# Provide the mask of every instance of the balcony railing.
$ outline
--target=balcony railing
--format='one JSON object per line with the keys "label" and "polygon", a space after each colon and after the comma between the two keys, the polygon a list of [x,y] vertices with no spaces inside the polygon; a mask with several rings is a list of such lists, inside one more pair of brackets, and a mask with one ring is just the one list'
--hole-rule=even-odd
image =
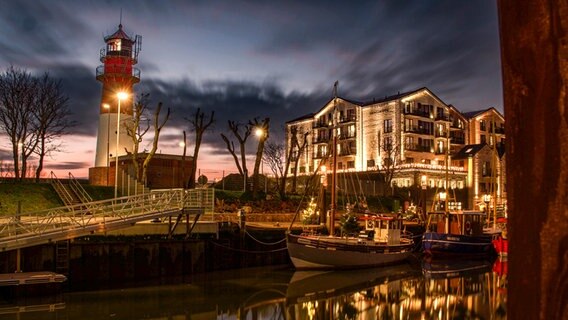
{"label": "balcony railing", "polygon": [[341,156],[345,156],[356,155],[356,150],[350,149],[341,149],[341,150],[338,155]]}
{"label": "balcony railing", "polygon": [[405,144],[405,149],[408,151],[427,152],[431,152],[431,147],[429,146],[425,146],[417,144]]}
{"label": "balcony railing", "polygon": [[129,65],[110,65],[105,67],[104,65],[101,65],[96,68],[96,78],[99,79],[107,75],[130,75],[136,82],[140,82],[140,71],[138,68],[132,67]]}
{"label": "balcony railing", "polygon": [[441,148],[443,149],[436,148],[435,150],[435,154],[437,155],[446,154],[447,149],[445,148]]}
{"label": "balcony railing", "polygon": [[339,141],[340,140],[355,139],[356,138],[356,134],[354,133],[349,134],[347,133],[340,133],[338,137]]}
{"label": "balcony railing", "polygon": [[431,135],[434,133],[430,129],[417,126],[408,126],[410,127],[405,127],[405,132],[408,133],[413,133],[420,134]]}
{"label": "balcony railing", "polygon": [[455,121],[457,122],[452,122],[450,126],[451,128],[458,129],[464,129],[463,126],[464,125],[460,126],[459,122]]}
{"label": "balcony railing", "polygon": [[313,158],[316,159],[321,159],[327,156],[327,153],[323,152],[317,152],[313,154]]}
{"label": "balcony railing", "polygon": [[325,136],[317,136],[319,137],[315,137],[313,138],[313,142],[314,144],[321,143],[326,143],[330,141],[329,137]]}
{"label": "balcony railing", "polygon": [[324,128],[329,127],[329,124],[326,122],[320,121],[316,121],[318,122],[314,122],[312,126],[314,129],[317,128]]}
{"label": "balcony railing", "polygon": [[435,132],[435,137],[442,138],[448,137],[447,136],[447,132],[443,131],[441,132],[437,130]]}
{"label": "balcony railing", "polygon": [[450,137],[450,142],[453,144],[465,144],[465,138],[463,137]]}
{"label": "balcony railing", "polygon": [[438,121],[447,121],[449,122],[450,120],[448,115],[442,114],[438,114],[437,116],[436,114],[435,120]]}
{"label": "balcony railing", "polygon": [[355,122],[356,120],[356,116],[354,115],[350,115],[352,116],[348,116],[340,117],[339,122],[340,123],[344,123]]}
{"label": "balcony railing", "polygon": [[404,114],[407,115],[419,116],[421,117],[430,118],[430,112],[426,111],[418,110],[404,110]]}

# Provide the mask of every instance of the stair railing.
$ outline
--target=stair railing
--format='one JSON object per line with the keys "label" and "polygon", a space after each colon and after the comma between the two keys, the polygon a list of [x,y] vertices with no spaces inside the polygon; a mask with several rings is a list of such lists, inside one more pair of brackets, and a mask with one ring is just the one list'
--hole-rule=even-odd
{"label": "stair railing", "polygon": [[49,179],[49,182],[52,186],[60,198],[66,206],[71,206],[73,203],[73,198],[72,196],[61,182],[57,177],[53,171],[51,171]]}
{"label": "stair railing", "polygon": [[73,192],[75,193],[81,202],[82,203],[86,203],[91,202],[94,200],[92,198],[86,191],[73,175],[71,172],[68,173],[69,177],[69,183]]}

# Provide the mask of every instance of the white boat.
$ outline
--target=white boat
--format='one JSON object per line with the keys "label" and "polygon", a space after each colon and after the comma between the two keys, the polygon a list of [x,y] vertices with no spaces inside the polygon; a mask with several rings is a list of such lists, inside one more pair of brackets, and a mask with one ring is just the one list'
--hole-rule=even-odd
{"label": "white boat", "polygon": [[341,269],[373,267],[398,263],[406,259],[413,253],[414,243],[411,236],[403,233],[402,229],[402,219],[394,217],[378,217],[367,221],[367,229],[363,236],[357,237],[342,237],[329,235],[307,234],[294,235],[288,231],[287,236],[287,244],[288,252],[292,262],[297,270],[314,269]]}
{"label": "white boat", "polygon": [[308,269],[340,269],[373,267],[390,264],[399,263],[406,259],[411,255],[414,248],[414,242],[411,236],[402,231],[403,226],[402,219],[398,217],[378,217],[366,220],[366,232],[358,237],[335,235],[336,194],[337,132],[335,128],[337,124],[337,112],[336,108],[337,92],[337,81],[334,88],[334,106],[331,154],[332,158],[331,191],[331,202],[329,220],[329,235],[307,234],[296,235],[291,233],[291,224],[286,236],[288,252],[292,262],[297,270]]}

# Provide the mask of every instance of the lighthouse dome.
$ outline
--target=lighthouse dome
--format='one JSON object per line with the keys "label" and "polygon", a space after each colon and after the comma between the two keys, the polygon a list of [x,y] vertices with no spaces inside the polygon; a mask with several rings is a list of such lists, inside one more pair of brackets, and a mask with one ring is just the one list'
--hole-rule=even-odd
{"label": "lighthouse dome", "polygon": [[118,29],[115,33],[104,38],[105,42],[109,41],[110,40],[116,40],[116,39],[133,41],[124,31],[122,25],[123,24],[119,24]]}

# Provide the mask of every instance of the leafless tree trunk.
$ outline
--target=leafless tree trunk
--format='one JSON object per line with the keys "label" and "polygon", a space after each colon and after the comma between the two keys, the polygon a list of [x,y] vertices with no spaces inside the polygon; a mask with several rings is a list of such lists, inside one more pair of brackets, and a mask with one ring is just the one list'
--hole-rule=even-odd
{"label": "leafless tree trunk", "polygon": [[288,158],[284,162],[285,149],[286,149],[284,145],[275,143],[267,142],[263,157],[263,160],[268,166],[274,175],[279,195],[281,199],[285,199],[286,195],[285,190],[286,169],[289,165],[290,161]]}
{"label": "leafless tree trunk", "polygon": [[392,195],[393,189],[392,185],[392,181],[397,172],[399,168],[400,162],[400,144],[394,141],[396,139],[392,139],[389,143],[381,143],[381,136],[379,132],[378,137],[378,146],[379,154],[382,155],[380,169],[383,175],[385,184],[385,188],[383,192],[383,196],[387,196],[387,192]]}
{"label": "leafless tree trunk", "polygon": [[190,172],[188,184],[188,188],[195,188],[196,175],[197,167],[197,161],[200,147],[204,133],[207,129],[214,121],[214,116],[215,112],[211,110],[211,114],[208,120],[205,120],[205,114],[198,108],[192,118],[187,118],[185,119],[191,123],[192,129],[195,133],[195,143],[193,155],[193,159]]}
{"label": "leafless tree trunk", "polygon": [[36,126],[35,132],[38,145],[34,152],[38,157],[38,165],[35,172],[35,176],[36,182],[39,182],[40,176],[43,169],[44,158],[51,152],[58,150],[59,145],[54,145],[53,141],[67,132],[67,129],[77,124],[69,120],[70,112],[68,105],[68,97],[63,94],[60,81],[56,81],[50,78],[47,73],[38,81],[36,105],[34,109],[34,115]]}
{"label": "leafless tree trunk", "polygon": [[152,157],[154,156],[158,146],[159,136],[162,129],[168,120],[170,115],[170,110],[168,107],[166,115],[162,122],[160,124],[160,116],[162,105],[161,101],[158,105],[154,115],[154,137],[151,151],[149,153],[146,157],[143,163],[143,180],[145,184],[147,181],[147,169]]}
{"label": "leafless tree trunk", "polygon": [[253,174],[253,198],[256,199],[258,194],[259,174],[259,170],[264,148],[265,141],[269,138],[269,126],[270,118],[265,118],[261,123],[256,119],[248,123],[250,127],[256,128],[259,139],[255,161],[254,169]]}
{"label": "leafless tree trunk", "polygon": [[[235,161],[240,173],[243,177],[246,185],[246,180],[248,175],[248,171],[246,163],[246,147],[245,149],[246,142],[252,132],[252,127],[249,125],[243,125],[238,123],[234,121],[229,120],[228,122],[229,128],[238,141],[240,146],[241,164],[237,161],[239,160],[235,150],[234,143],[227,138],[223,133],[221,136],[225,142],[229,151],[232,155]],[[245,130],[241,133],[241,127]]]}
{"label": "leafless tree trunk", "polygon": [[[298,159],[302,154],[307,146],[308,140],[309,131],[307,131],[302,133],[302,140],[301,145],[297,135],[299,133],[295,132],[293,135],[292,146],[297,149],[296,155],[297,153],[296,158]],[[294,164],[293,177],[291,191],[292,193],[296,193],[297,183],[297,174],[299,161],[297,160],[296,160]]]}
{"label": "leafless tree trunk", "polygon": [[142,93],[134,106],[132,123],[125,123],[126,133],[131,139],[133,143],[133,150],[124,150],[130,157],[133,165],[137,180],[142,181],[146,186],[146,179],[143,180],[143,175],[140,169],[138,160],[140,143],[143,141],[143,137],[148,131],[150,127],[150,120],[146,117],[149,101],[149,93]]}

